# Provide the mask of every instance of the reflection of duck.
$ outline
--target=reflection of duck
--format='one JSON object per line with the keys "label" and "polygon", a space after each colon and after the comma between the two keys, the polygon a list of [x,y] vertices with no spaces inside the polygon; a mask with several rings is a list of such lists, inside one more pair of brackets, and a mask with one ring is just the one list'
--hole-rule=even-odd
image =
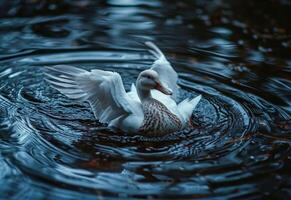
{"label": "reflection of duck", "polygon": [[148,134],[155,134],[160,135],[180,130],[188,124],[191,114],[201,98],[201,94],[192,100],[186,99],[177,105],[175,101],[177,90],[177,74],[173,69],[163,54],[155,44],[146,41],[146,45],[151,49],[149,50],[157,59],[150,69],[142,71],[137,78],[136,85],[132,84],[131,91],[126,93],[122,80],[119,74],[115,72],[105,71],[96,69],[89,71],[70,66],[62,65],[47,68],[46,79],[53,87],[68,97],[74,99],[89,102],[96,118],[103,123],[108,123],[109,126],[121,129],[130,132],[140,132]]}

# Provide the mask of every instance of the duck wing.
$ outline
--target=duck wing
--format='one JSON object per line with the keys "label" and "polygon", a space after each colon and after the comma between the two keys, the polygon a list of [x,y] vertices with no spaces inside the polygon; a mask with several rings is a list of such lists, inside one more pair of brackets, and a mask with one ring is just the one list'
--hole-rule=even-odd
{"label": "duck wing", "polygon": [[153,43],[148,41],[144,43],[151,49],[149,51],[156,59],[152,65],[151,69],[155,71],[159,74],[160,79],[164,85],[165,85],[170,88],[173,92],[172,98],[175,99],[176,99],[178,88],[177,84],[178,76],[176,72],[168,61],[165,56],[159,48]]}
{"label": "duck wing", "polygon": [[141,110],[137,104],[139,102],[135,102],[126,94],[122,80],[119,74],[115,72],[99,70],[95,69],[95,70],[88,71],[71,66],[65,65],[57,65],[59,66],[46,67],[47,70],[46,75],[46,79],[52,87],[68,97],[80,101],[88,101],[90,104],[96,118],[103,123],[112,123],[131,114],[135,114]]}

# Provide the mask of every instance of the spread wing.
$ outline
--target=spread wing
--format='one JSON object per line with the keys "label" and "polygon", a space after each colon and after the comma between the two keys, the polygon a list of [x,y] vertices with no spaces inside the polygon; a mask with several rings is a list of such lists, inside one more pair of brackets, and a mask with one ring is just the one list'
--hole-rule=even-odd
{"label": "spread wing", "polygon": [[47,67],[46,79],[52,87],[56,89],[63,94],[70,98],[81,101],[88,101],[91,106],[95,116],[100,122],[105,123],[111,123],[115,121],[131,114],[135,113],[135,108],[132,101],[128,96],[125,91],[122,80],[119,74],[114,72],[99,70],[94,70],[88,71],[74,67],[65,65],[59,65],[52,67]]}
{"label": "spread wing", "polygon": [[156,59],[151,68],[151,69],[156,71],[159,75],[160,76],[160,80],[173,91],[173,95],[172,95],[174,99],[176,98],[178,90],[177,82],[178,78],[178,76],[176,72],[166,58],[159,48],[153,43],[151,42],[146,42],[145,44],[150,48],[149,52],[154,56],[155,56]]}

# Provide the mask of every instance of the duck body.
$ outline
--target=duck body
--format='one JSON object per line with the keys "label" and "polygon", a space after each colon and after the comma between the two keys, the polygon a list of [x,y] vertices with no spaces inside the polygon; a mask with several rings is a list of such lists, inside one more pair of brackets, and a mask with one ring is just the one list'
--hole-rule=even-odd
{"label": "duck body", "polygon": [[139,128],[138,132],[154,135],[161,134],[165,134],[168,132],[174,132],[182,129],[183,125],[181,120],[177,115],[173,113],[163,104],[159,101],[153,98],[149,98],[142,104],[144,116],[144,119],[141,126]]}
{"label": "duck body", "polygon": [[145,42],[150,49],[149,51],[157,58],[150,69],[142,71],[137,78],[136,84],[132,84],[131,90],[128,92],[125,91],[122,80],[119,74],[115,72],[105,71],[96,69],[88,71],[71,66],[61,65],[51,67],[47,67],[46,78],[50,85],[68,97],[80,101],[88,101],[93,111],[95,116],[100,122],[109,124],[108,126],[120,129],[124,131],[129,132],[151,135],[163,135],[181,130],[189,124],[189,120],[194,109],[201,99],[201,94],[192,100],[186,99],[177,105],[175,100],[178,90],[177,81],[178,77],[176,73],[161,51],[152,42]]}

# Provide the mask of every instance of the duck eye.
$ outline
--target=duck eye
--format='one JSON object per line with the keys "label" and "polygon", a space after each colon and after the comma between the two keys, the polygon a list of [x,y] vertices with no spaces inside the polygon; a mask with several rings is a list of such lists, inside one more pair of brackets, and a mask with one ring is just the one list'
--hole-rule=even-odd
{"label": "duck eye", "polygon": [[152,78],[148,75],[144,76],[149,79]]}

